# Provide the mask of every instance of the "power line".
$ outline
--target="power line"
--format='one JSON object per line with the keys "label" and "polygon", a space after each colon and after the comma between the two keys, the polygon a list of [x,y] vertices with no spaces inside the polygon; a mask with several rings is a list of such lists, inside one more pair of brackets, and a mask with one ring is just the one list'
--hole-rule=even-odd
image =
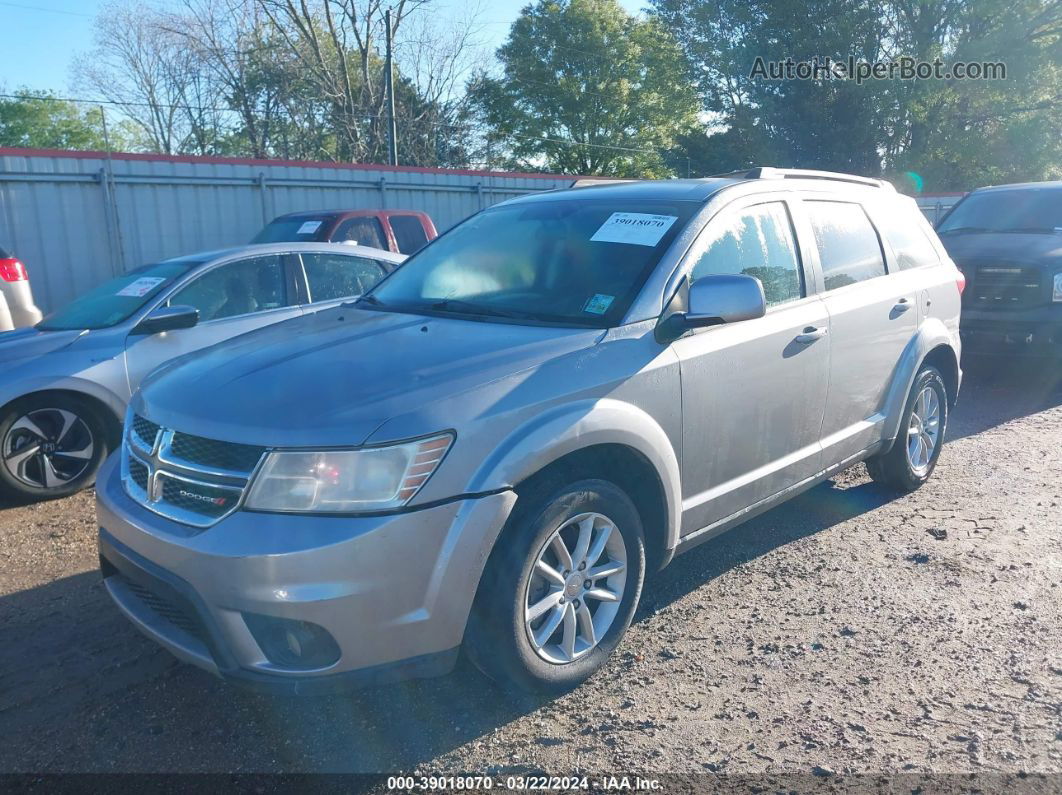
{"label": "power line", "polygon": [[61,14],[89,18],[94,18],[94,15],[86,13],[52,8],[32,6],[0,0],[0,6],[4,6],[23,10]]}

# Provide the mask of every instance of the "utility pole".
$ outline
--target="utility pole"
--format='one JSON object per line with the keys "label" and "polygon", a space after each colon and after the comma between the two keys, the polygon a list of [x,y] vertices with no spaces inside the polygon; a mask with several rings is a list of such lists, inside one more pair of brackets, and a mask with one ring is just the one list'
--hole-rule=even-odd
{"label": "utility pole", "polygon": [[393,30],[391,18],[391,9],[386,9],[385,14],[386,42],[385,57],[385,72],[387,103],[389,147],[389,163],[393,166],[398,166],[397,137],[397,131],[395,115],[395,103],[393,57]]}

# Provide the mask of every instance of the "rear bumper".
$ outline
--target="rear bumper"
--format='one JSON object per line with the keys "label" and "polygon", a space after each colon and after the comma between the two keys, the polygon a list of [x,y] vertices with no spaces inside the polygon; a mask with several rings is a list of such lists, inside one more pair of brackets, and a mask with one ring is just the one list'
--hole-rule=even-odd
{"label": "rear bumper", "polygon": [[[180,525],[146,510],[124,493],[114,455],[105,464],[97,480],[100,562],[105,585],[116,605],[138,629],[183,660],[219,676],[256,689],[284,693],[332,692],[383,682],[446,673],[454,663],[485,559],[516,498],[510,491],[394,515],[359,518],[258,514],[239,511],[204,531]],[[324,630],[334,643],[336,656],[314,667],[295,665],[272,652],[256,621],[306,622]]]}

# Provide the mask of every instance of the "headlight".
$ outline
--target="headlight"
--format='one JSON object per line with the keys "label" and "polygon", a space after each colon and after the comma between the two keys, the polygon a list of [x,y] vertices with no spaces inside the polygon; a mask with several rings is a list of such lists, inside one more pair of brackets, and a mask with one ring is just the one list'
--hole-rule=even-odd
{"label": "headlight", "polygon": [[1054,274],[1052,300],[1055,302],[1062,302],[1062,272]]}
{"label": "headlight", "polygon": [[254,479],[246,503],[247,509],[278,512],[351,512],[384,510],[403,506],[408,503],[430,477],[449,449],[454,437],[448,433],[427,438],[384,447],[328,451],[275,451],[270,453]]}

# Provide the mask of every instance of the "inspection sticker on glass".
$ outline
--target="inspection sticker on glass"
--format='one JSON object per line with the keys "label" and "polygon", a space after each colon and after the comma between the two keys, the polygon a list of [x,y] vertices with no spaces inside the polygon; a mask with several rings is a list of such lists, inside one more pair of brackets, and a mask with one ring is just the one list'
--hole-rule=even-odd
{"label": "inspection sticker on glass", "polygon": [[142,297],[150,292],[166,280],[165,278],[153,277],[143,277],[137,279],[124,287],[116,293],[117,296],[136,297]]}
{"label": "inspection sticker on glass", "polygon": [[589,240],[597,242],[614,242],[654,247],[677,219],[675,216],[635,213],[617,212],[611,215],[594,234]]}
{"label": "inspection sticker on glass", "polygon": [[305,221],[299,228],[296,233],[298,235],[311,234],[317,231],[321,224],[321,221]]}
{"label": "inspection sticker on glass", "polygon": [[596,294],[586,301],[583,311],[588,313],[600,315],[605,314],[614,300],[614,296],[600,294]]}

